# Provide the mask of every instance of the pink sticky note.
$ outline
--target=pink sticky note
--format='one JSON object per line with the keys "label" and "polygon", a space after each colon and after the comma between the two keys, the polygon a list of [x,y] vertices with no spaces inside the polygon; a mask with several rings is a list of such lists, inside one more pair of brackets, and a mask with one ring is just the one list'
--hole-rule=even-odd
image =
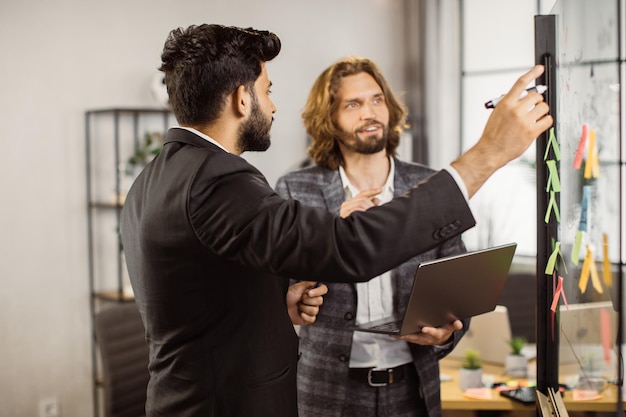
{"label": "pink sticky note", "polygon": [[612,339],[611,330],[611,318],[609,312],[604,308],[600,310],[601,316],[600,315],[601,325],[601,336],[605,362],[610,364],[611,358],[610,356],[612,348],[612,344],[611,339]]}
{"label": "pink sticky note", "polygon": [[552,312],[556,312],[557,307],[560,296],[563,291],[562,286],[562,277],[559,276],[559,281],[556,289],[554,292],[553,300],[550,308]]}
{"label": "pink sticky note", "polygon": [[463,395],[468,398],[477,399],[492,399],[492,394],[491,389],[490,389],[486,387],[481,387],[483,388],[469,388],[464,391]]}
{"label": "pink sticky note", "polygon": [[585,146],[588,134],[588,124],[583,124],[582,128],[582,132],[577,149],[575,156],[573,165],[574,169],[580,169],[582,162],[584,151]]}
{"label": "pink sticky note", "polygon": [[575,401],[586,401],[597,400],[602,398],[602,394],[595,390],[586,390],[574,389],[572,392],[572,399]]}

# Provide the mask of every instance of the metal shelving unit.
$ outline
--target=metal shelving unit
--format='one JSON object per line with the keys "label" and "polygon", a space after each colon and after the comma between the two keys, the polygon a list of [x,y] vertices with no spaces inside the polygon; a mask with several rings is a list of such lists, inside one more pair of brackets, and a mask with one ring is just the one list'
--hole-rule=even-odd
{"label": "metal shelving unit", "polygon": [[133,177],[127,174],[129,158],[141,148],[146,134],[155,134],[164,136],[168,128],[174,124],[175,118],[169,109],[140,108],[108,108],[85,111],[87,220],[88,270],[90,301],[94,417],[102,415],[102,382],[98,348],[95,336],[94,321],[97,312],[111,303],[122,303],[135,301],[128,280],[120,234],[120,216],[126,193],[132,183]]}

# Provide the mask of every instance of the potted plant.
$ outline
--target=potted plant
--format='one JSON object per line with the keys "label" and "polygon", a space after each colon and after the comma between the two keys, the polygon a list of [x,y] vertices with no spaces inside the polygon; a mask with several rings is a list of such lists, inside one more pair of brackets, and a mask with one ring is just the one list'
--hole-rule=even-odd
{"label": "potted plant", "polygon": [[471,349],[467,349],[464,354],[463,362],[459,374],[459,380],[460,388],[464,391],[469,388],[479,388],[483,386],[482,379],[482,366],[479,353],[477,350]]}
{"label": "potted plant", "polygon": [[528,359],[522,352],[523,349],[527,343],[526,337],[517,336],[510,339],[508,343],[511,349],[511,353],[509,353],[505,359],[505,373],[510,376],[517,377],[527,377]]}

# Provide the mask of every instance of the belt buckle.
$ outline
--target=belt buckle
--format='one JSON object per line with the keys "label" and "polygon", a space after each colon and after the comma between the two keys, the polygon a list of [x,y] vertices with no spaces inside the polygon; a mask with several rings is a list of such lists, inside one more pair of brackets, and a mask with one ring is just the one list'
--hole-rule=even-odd
{"label": "belt buckle", "polygon": [[381,387],[386,386],[392,383],[393,383],[393,369],[389,369],[385,370],[387,371],[388,380],[387,382],[379,383],[372,382],[372,373],[374,370],[374,368],[372,368],[368,370],[367,381],[368,379],[368,385],[372,386],[373,387]]}

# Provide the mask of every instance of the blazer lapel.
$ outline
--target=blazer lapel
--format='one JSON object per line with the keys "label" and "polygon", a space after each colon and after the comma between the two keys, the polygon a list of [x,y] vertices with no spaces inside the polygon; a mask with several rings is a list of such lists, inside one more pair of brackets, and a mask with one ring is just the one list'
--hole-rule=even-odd
{"label": "blazer lapel", "polygon": [[406,192],[410,188],[415,184],[408,183],[405,173],[405,166],[402,161],[400,161],[396,158],[394,161],[395,168],[394,185],[394,198]]}
{"label": "blazer lapel", "polygon": [[327,184],[322,190],[322,193],[329,212],[339,215],[342,202],[345,200],[345,194],[338,171],[339,170],[334,170],[329,173],[327,178],[324,179]]}

